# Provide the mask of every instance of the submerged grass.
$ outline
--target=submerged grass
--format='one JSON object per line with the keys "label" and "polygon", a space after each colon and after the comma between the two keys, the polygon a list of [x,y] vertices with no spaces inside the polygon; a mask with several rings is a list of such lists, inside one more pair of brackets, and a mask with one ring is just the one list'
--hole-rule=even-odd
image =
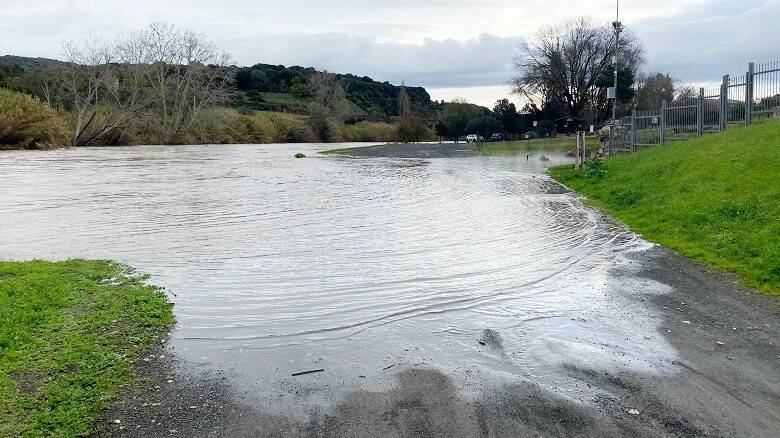
{"label": "submerged grass", "polygon": [[747,127],[736,128],[720,134],[667,144],[630,155],[612,157],[604,162],[602,175],[575,171],[571,165],[552,168],[549,173],[560,182],[585,195],[590,203],[612,214],[646,238],[674,249],[685,255],[705,261],[736,273],[749,285],[780,297],[780,122],[770,121]]}
{"label": "submerged grass", "polygon": [[131,364],[141,349],[159,339],[174,322],[171,306],[160,289],[144,283],[145,278],[134,273],[126,266],[107,261],[70,260],[62,262],[31,261],[27,262],[0,262],[0,437],[78,436],[94,430],[96,420],[118,390],[130,378]]}

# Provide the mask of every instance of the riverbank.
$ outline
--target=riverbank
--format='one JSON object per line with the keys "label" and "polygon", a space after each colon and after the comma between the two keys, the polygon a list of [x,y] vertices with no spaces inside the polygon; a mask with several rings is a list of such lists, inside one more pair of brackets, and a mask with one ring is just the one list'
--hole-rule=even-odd
{"label": "riverbank", "polygon": [[108,261],[69,260],[62,262],[31,261],[27,262],[0,262],[0,420],[0,436],[77,436],[102,430],[107,425],[95,423],[119,392],[128,387],[132,379],[132,366],[140,352],[152,345],[158,345],[174,322],[171,306],[160,289],[144,283],[145,278],[131,271],[128,267]]}
{"label": "riverbank", "polygon": [[550,173],[556,180],[587,197],[587,202],[613,215],[645,238],[676,250],[685,255],[736,273],[746,284],[780,297],[780,202],[780,122],[766,122],[748,127],[734,128],[724,133],[685,141],[673,142],[630,155],[612,157],[603,163],[604,174],[575,172],[572,166],[553,168]]}
{"label": "riverbank", "polygon": [[450,158],[480,156],[524,155],[530,153],[544,155],[545,148],[558,154],[572,150],[577,142],[574,138],[565,137],[556,139],[539,139],[527,141],[499,142],[485,143],[481,146],[473,143],[395,143],[326,150],[320,153],[327,155],[344,155],[356,157],[393,158]]}

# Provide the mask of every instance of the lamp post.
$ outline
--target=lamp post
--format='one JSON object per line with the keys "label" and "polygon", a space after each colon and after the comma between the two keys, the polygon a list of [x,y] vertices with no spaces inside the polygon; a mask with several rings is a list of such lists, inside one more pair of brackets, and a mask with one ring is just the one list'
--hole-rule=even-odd
{"label": "lamp post", "polygon": [[620,34],[622,30],[622,24],[619,20],[619,0],[617,0],[616,15],[616,21],[612,22],[615,32],[615,50],[612,59],[614,74],[614,85],[613,108],[613,125],[617,125],[617,114],[618,92],[618,71]]}

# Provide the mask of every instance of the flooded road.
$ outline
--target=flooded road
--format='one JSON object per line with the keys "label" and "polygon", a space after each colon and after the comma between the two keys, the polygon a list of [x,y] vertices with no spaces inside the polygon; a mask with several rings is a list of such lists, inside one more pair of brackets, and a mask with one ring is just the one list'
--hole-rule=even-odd
{"label": "flooded road", "polygon": [[[220,370],[249,402],[303,414],[312,406],[334,401],[357,388],[386,389],[395,385],[392,372],[410,367],[434,368],[460,380],[525,379],[577,398],[593,396],[588,386],[559,372],[562,363],[666,373],[676,353],[658,333],[654,313],[629,299],[636,290],[663,294],[665,285],[635,278],[628,255],[645,250],[650,245],[590,209],[543,174],[547,166],[568,161],[561,153],[545,151],[551,162],[533,156],[436,159],[360,159],[318,155],[316,145],[84,148],[78,150],[0,154],[0,225],[0,259],[106,258],[124,262],[152,275],[152,281],[168,289],[178,322],[170,344],[187,371]],[[321,369],[325,372],[294,378],[290,374]],[[310,158],[292,159],[297,151],[304,151]],[[298,389],[301,382],[309,386],[304,396]]]}

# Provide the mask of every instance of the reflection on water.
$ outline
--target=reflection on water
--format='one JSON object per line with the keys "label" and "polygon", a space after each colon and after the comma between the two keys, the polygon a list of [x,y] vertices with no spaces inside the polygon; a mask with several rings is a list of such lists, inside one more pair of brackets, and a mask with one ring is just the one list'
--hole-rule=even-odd
{"label": "reflection on water", "polygon": [[[418,160],[327,157],[316,155],[317,147],[268,145],[111,148],[0,154],[0,225],[0,259],[85,257],[115,259],[135,266],[172,291],[178,323],[171,345],[189,366],[227,370],[238,387],[259,387],[257,399],[287,390],[277,385],[296,371],[325,367],[329,381],[347,387],[360,384],[358,376],[381,385],[383,369],[389,366],[432,366],[448,370],[472,367],[541,381],[555,377],[556,363],[582,361],[607,367],[657,368],[672,352],[655,333],[650,312],[627,304],[630,293],[664,287],[634,279],[626,255],[646,247],[646,243],[603,218],[549,180],[543,169],[568,160],[547,150],[550,163],[524,156]],[[502,342],[479,343],[487,329]],[[304,151],[312,158],[292,159],[297,151]]]}

